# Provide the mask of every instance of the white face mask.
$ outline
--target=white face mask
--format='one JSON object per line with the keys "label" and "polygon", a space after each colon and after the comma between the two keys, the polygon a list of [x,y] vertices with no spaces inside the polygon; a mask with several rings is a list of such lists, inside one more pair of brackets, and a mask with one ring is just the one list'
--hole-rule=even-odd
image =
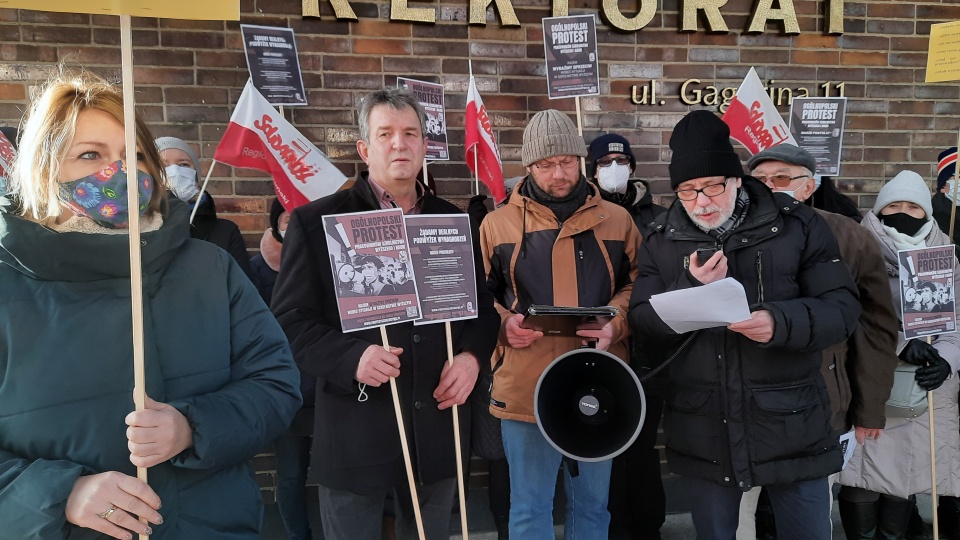
{"label": "white face mask", "polygon": [[795,194],[795,190],[779,190],[776,192],[783,193],[787,195],[788,195],[792,198],[796,199]]}
{"label": "white face mask", "polygon": [[279,233],[282,239],[283,237],[284,239],[286,230],[278,230]]}
{"label": "white face mask", "polygon": [[598,167],[598,182],[601,188],[610,193],[625,193],[628,180],[631,172],[629,165],[620,165],[615,162],[606,167]]}
{"label": "white face mask", "polygon": [[196,182],[197,172],[192,168],[175,165],[169,165],[165,169],[170,189],[181,201],[188,202],[196,196],[199,192]]}
{"label": "white face mask", "polygon": [[822,176],[820,175],[814,175],[813,177],[815,184],[815,191],[819,188],[822,182]]}

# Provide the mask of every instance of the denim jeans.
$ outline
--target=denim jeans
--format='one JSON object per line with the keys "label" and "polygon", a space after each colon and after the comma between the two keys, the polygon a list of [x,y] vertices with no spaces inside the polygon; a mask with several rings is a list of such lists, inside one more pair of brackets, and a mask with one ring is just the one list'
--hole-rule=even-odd
{"label": "denim jeans", "polygon": [[[831,508],[828,477],[794,483],[763,486],[768,490],[774,511],[778,540],[831,540]],[[684,477],[685,492],[691,503],[691,516],[698,540],[736,540],[741,500],[744,494],[739,488],[724,486],[701,478]]]}
{"label": "denim jeans", "polygon": [[295,434],[287,429],[274,443],[277,465],[276,484],[277,505],[289,540],[311,540],[312,534],[309,521],[305,487],[310,455],[311,438]]}
{"label": "denim jeans", "polygon": [[[501,427],[505,451],[509,466],[511,498],[510,503],[510,537],[526,540],[554,540],[553,517],[553,500],[556,488],[557,473],[563,457],[543,436],[536,424],[518,421],[502,420]],[[601,462],[579,462],[579,476],[573,479],[565,469],[564,477],[567,506],[565,529],[565,540],[607,540],[610,517],[607,509],[612,459]]]}

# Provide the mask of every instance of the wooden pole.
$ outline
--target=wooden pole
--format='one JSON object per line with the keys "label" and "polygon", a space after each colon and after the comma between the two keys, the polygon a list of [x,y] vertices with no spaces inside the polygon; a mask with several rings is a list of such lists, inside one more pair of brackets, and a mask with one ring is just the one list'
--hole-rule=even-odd
{"label": "wooden pole", "polygon": [[[390,378],[389,382],[400,436],[402,450],[411,496],[419,537],[420,540],[425,540],[425,536],[415,481],[413,474],[411,459],[406,436],[395,378]],[[382,344],[385,349],[389,350],[389,344],[386,326],[380,326],[381,334]]]}
{"label": "wooden pole", "polygon": [[[463,470],[458,404],[452,407],[456,458],[458,489],[459,491],[460,511],[462,535],[463,540],[468,540],[467,508],[464,481]],[[451,326],[450,321],[445,321],[445,328],[448,359],[448,363],[452,367],[454,358],[452,341]]]}
{"label": "wooden pole", "polygon": [[[137,412],[145,409],[145,387],[143,297],[140,240],[139,185],[137,170],[136,114],[134,94],[131,15],[120,15],[121,43],[125,146],[124,164],[127,176],[129,219],[129,236],[133,347],[134,377],[134,402]],[[147,483],[147,468],[137,466],[137,479]],[[148,535],[138,534],[139,540],[148,540]],[[141,517],[141,522],[146,524],[146,520]],[[161,188],[155,185],[154,189]]]}
{"label": "wooden pole", "polygon": [[[934,418],[934,392],[927,390],[930,443],[931,471],[931,488],[933,523],[933,539],[939,539],[939,528],[937,507],[938,507],[937,485],[936,460]],[[927,341],[928,345],[932,343],[932,338],[928,336]]]}
{"label": "wooden pole", "polygon": [[[576,96],[575,99],[576,113],[578,133],[581,137],[583,136],[582,119],[580,96]],[[585,178],[586,174],[586,162],[585,158],[580,159],[581,165],[581,172]]]}

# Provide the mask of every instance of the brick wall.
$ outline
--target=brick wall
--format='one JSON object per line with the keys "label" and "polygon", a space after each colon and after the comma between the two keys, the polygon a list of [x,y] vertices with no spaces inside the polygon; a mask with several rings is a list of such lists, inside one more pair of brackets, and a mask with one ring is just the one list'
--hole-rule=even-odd
{"label": "brick wall", "polygon": [[[826,35],[825,0],[794,0],[801,35],[784,35],[780,24],[769,24],[765,34],[745,34],[754,0],[731,0],[720,9],[730,33],[709,33],[704,31],[681,33],[678,0],[660,0],[655,18],[639,32],[613,30],[601,17],[598,28],[602,96],[582,98],[583,122],[587,141],[603,131],[618,131],[632,140],[640,177],[652,180],[654,193],[667,193],[668,141],[672,127],[690,108],[679,100],[680,85],[690,77],[702,80],[699,86],[736,87],[750,66],[755,66],[762,80],[778,88],[808,88],[814,96],[824,82],[842,83],[849,100],[840,188],[866,209],[884,181],[905,167],[934,179],[936,155],[955,142],[960,112],[960,86],[953,83],[923,84],[930,24],[960,19],[960,6],[951,2],[846,1],[844,35]],[[524,173],[518,161],[523,128],[532,113],[551,107],[574,112],[574,100],[547,99],[540,18],[552,15],[548,0],[513,0],[520,27],[503,27],[491,7],[487,26],[469,26],[467,0],[417,3],[411,7],[437,6],[436,24],[389,21],[390,1],[351,1],[359,21],[337,21],[327,0],[321,0],[321,18],[302,18],[300,0],[241,0],[242,23],[294,27],[310,106],[286,111],[287,117],[350,176],[357,172],[355,104],[361,95],[403,76],[445,84],[447,117],[452,160],[431,165],[442,195],[463,201],[473,187],[463,160],[463,116],[470,60],[500,144],[507,177]],[[173,135],[199,144],[207,167],[248,74],[237,22],[205,22],[135,18],[134,33],[138,107],[157,135]],[[64,60],[119,80],[119,25],[117,17],[0,9],[0,123],[17,124],[31,89]],[[273,186],[263,173],[217,165],[211,186],[223,216],[238,222],[250,248],[255,249],[267,224],[266,210]],[[634,105],[630,99],[632,85],[647,85],[654,79],[664,105]],[[570,0],[570,14],[598,13],[602,0]],[[620,9],[632,17],[640,2],[622,0]]]}

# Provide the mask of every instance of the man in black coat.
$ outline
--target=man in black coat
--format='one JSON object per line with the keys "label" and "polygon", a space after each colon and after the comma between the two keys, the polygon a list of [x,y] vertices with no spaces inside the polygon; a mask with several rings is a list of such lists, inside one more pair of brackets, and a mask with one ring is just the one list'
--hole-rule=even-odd
{"label": "man in black coat", "polygon": [[[684,477],[698,539],[734,540],[742,492],[758,485],[768,486],[781,539],[827,540],[831,537],[827,477],[841,468],[842,455],[830,424],[830,404],[820,371],[820,350],[850,337],[860,313],[855,283],[840,258],[837,243],[826,222],[811,209],[784,195],[776,195],[756,179],[743,175],[742,165],[729,140],[729,128],[710,111],[690,112],[676,127],[669,142],[673,153],[669,170],[677,201],[658,219],[642,244],[631,304],[630,322],[640,346],[663,361],[687,344],[670,365],[665,417],[667,458],[672,471]],[[658,315],[649,301],[654,294],[702,286],[730,276],[743,285],[752,314],[748,320],[689,334],[676,334]],[[717,249],[712,255],[698,256],[698,248]],[[697,307],[690,305],[691,320],[696,320]]]}
{"label": "man in black coat", "polygon": [[[322,222],[322,216],[399,207],[406,214],[447,214],[460,212],[454,205],[425,192],[416,179],[426,151],[422,109],[409,91],[385,88],[364,97],[359,114],[361,136],[356,148],[370,171],[359,176],[352,187],[293,210],[287,229],[279,274],[271,306],[291,343],[295,358],[303,371],[318,377],[310,478],[319,483],[321,516],[326,540],[379,540],[383,505],[388,492],[397,500],[398,526],[404,539],[417,536],[388,380],[396,378],[427,539],[448,538],[450,516],[456,488],[455,453],[451,406],[460,405],[461,436],[470,434],[467,399],[482,369],[488,369],[500,323],[490,292],[481,286],[478,291],[478,318],[452,323],[453,364],[448,366],[444,325],[395,324],[387,327],[390,349],[383,348],[379,328],[343,334],[334,289],[335,285]],[[475,256],[476,275],[483,276],[482,261]],[[478,236],[474,230],[474,253],[479,256]]]}

